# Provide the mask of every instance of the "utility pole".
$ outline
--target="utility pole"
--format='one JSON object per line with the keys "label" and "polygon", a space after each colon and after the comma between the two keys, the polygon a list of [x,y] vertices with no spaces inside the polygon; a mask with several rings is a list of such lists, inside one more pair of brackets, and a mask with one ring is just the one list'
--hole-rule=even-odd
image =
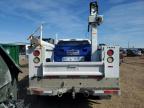
{"label": "utility pole", "polygon": [[128,43],[128,50],[130,46],[129,45],[129,40]]}

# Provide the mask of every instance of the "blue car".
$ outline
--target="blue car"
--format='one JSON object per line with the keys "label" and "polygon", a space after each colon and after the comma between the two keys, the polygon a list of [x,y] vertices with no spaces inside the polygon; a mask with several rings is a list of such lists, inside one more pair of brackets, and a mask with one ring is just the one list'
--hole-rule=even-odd
{"label": "blue car", "polygon": [[90,40],[77,40],[71,39],[73,40],[59,40],[57,44],[55,45],[54,54],[54,61],[57,62],[80,62],[91,61],[91,45],[89,41]]}

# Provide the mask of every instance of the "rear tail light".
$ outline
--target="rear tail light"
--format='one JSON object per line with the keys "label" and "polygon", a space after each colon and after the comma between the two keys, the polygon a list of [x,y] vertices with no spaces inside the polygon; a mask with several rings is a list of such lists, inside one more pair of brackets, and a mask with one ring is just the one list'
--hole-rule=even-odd
{"label": "rear tail light", "polygon": [[40,58],[39,57],[35,57],[33,60],[33,62],[37,64],[38,63],[40,62]]}
{"label": "rear tail light", "polygon": [[107,60],[108,63],[112,63],[114,60],[114,58],[112,57],[108,57]]}
{"label": "rear tail light", "polygon": [[43,89],[39,88],[31,88],[32,93],[38,95],[42,95],[43,93]]}
{"label": "rear tail light", "polygon": [[111,49],[107,51],[107,55],[110,56],[112,56],[114,53],[115,52]]}
{"label": "rear tail light", "polygon": [[119,94],[119,90],[104,90],[104,94]]}
{"label": "rear tail light", "polygon": [[35,50],[33,53],[34,56],[39,56],[40,55],[40,51],[39,50]]}

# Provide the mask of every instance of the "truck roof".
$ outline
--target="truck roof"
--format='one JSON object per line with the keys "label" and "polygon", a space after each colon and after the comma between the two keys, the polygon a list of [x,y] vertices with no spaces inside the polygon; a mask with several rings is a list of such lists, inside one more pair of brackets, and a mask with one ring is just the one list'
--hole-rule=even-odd
{"label": "truck roof", "polygon": [[90,45],[90,41],[88,40],[59,40],[56,45],[57,47],[57,45],[60,46],[58,45],[62,46],[60,45],[65,46],[71,46],[75,45],[73,46],[78,45]]}
{"label": "truck roof", "polygon": [[91,44],[91,41],[88,39],[59,39],[56,44],[60,43],[61,42],[87,42],[87,44]]}

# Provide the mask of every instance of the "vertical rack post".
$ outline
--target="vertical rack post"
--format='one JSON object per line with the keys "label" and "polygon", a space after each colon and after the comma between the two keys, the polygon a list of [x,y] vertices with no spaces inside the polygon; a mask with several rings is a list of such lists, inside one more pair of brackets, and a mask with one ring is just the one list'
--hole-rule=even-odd
{"label": "vertical rack post", "polygon": [[89,24],[88,28],[89,26],[88,31],[90,27],[91,33],[91,51],[92,49],[91,54],[91,61],[97,61],[97,48],[98,44],[97,37],[98,37],[97,32],[97,26],[100,25],[101,21],[102,23],[103,17],[98,15],[98,5],[96,0],[95,2],[91,2],[90,5],[90,13],[89,20]]}

